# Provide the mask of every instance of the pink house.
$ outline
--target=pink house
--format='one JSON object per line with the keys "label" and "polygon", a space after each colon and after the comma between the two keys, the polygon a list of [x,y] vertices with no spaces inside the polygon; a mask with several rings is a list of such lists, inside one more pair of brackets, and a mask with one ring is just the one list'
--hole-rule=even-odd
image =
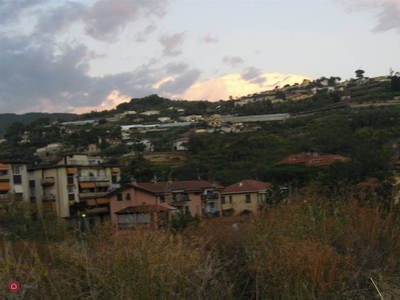
{"label": "pink house", "polygon": [[113,226],[120,228],[157,227],[164,226],[171,219],[173,214],[179,212],[193,216],[206,214],[221,215],[220,194],[223,187],[206,181],[198,180],[193,181],[182,181],[129,183],[114,191],[107,196],[110,200],[110,207],[111,219]]}

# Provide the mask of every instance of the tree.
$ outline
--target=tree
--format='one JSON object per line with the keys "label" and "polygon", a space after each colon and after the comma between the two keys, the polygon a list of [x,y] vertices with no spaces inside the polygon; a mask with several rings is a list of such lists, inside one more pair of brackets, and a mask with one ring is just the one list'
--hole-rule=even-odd
{"label": "tree", "polygon": [[398,72],[396,72],[394,76],[391,77],[391,91],[400,91],[400,73]]}
{"label": "tree", "polygon": [[360,79],[364,77],[364,75],[365,71],[360,69],[359,69],[355,71],[356,75],[356,77]]}
{"label": "tree", "polygon": [[281,99],[285,100],[286,98],[285,93],[281,91],[279,91],[276,93],[276,97],[277,99]]}

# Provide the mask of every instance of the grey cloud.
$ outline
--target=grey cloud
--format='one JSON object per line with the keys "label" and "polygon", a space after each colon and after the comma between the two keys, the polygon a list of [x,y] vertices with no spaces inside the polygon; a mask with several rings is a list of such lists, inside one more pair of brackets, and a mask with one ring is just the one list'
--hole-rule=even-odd
{"label": "grey cloud", "polygon": [[85,56],[88,53],[86,47],[81,45],[74,48],[65,49],[61,55],[55,56],[54,49],[51,44],[46,44],[38,46],[28,46],[22,51],[10,50],[14,47],[13,42],[8,39],[0,39],[0,63],[6,72],[0,72],[0,86],[2,86],[0,97],[1,101],[7,101],[7,110],[12,111],[17,111],[39,106],[41,101],[54,101],[53,103],[61,102],[68,103],[72,105],[82,105],[81,103],[74,101],[69,102],[71,96],[85,90],[90,83],[90,78],[85,75],[88,69],[88,65],[85,61]]}
{"label": "grey cloud", "polygon": [[162,84],[159,88],[160,91],[169,94],[180,94],[182,93],[192,85],[199,77],[201,73],[201,71],[197,69],[190,69],[185,72],[178,77],[173,81],[168,81]]}
{"label": "grey cloud", "polygon": [[166,75],[173,75],[182,73],[186,71],[189,67],[189,65],[185,63],[170,63],[166,65],[165,68]]}
{"label": "grey cloud", "polygon": [[219,39],[211,37],[210,34],[208,34],[206,35],[200,39],[200,41],[206,43],[206,44],[219,43]]}
{"label": "grey cloud", "polygon": [[262,77],[258,77],[260,78],[256,78],[254,79],[249,81],[249,82],[254,84],[263,85],[266,81],[266,79]]}
{"label": "grey cloud", "polygon": [[55,33],[60,31],[64,29],[74,22],[83,18],[88,8],[82,4],[75,2],[66,2],[65,4],[49,10],[45,11],[43,15],[39,17],[38,22],[36,25],[36,31],[39,32]]}
{"label": "grey cloud", "polygon": [[242,58],[241,58],[237,56],[224,56],[222,60],[223,63],[228,65],[232,67],[235,67],[245,62],[244,61]]}
{"label": "grey cloud", "polygon": [[[74,108],[99,106],[113,90],[118,90],[120,94],[129,97],[141,97],[156,93],[166,96],[182,93],[199,78],[200,71],[196,69],[190,69],[186,63],[180,62],[170,63],[157,68],[158,60],[152,59],[132,71],[118,74],[99,77],[93,77],[88,74],[90,60],[95,54],[89,51],[84,45],[80,45],[56,47],[52,40],[40,40],[32,41],[31,37],[22,36],[14,38],[0,37],[0,64],[2,68],[0,75],[0,111],[20,113],[30,111],[70,111]],[[175,76],[175,82],[165,83],[157,89],[152,86],[168,76]]]}
{"label": "grey cloud", "polygon": [[85,29],[86,33],[96,39],[101,40],[112,41],[116,40],[117,36],[125,27],[127,23],[131,23],[143,18],[148,18],[152,16],[163,17],[166,13],[170,1],[168,0],[99,0],[90,8],[85,18]]}
{"label": "grey cloud", "polygon": [[377,24],[372,31],[376,33],[381,32],[385,32],[394,29],[400,33],[400,2],[397,0],[335,0],[333,1],[344,7],[347,12],[357,12],[361,10],[368,10],[375,15],[377,20]]}
{"label": "grey cloud", "polygon": [[154,24],[149,24],[144,30],[137,33],[136,36],[136,41],[139,42],[145,42],[147,39],[148,35],[149,35],[156,30],[156,25]]}
{"label": "grey cloud", "polygon": [[0,24],[7,24],[14,23],[19,19],[20,15],[26,11],[27,10],[33,7],[48,1],[49,0],[0,0]]}
{"label": "grey cloud", "polygon": [[159,40],[159,41],[163,46],[164,47],[163,51],[163,55],[168,56],[177,56],[181,54],[182,54],[182,50],[179,48],[182,44],[184,41],[185,35],[186,31],[178,33],[171,35],[163,35]]}
{"label": "grey cloud", "polygon": [[396,4],[396,3],[392,2],[394,3],[387,3],[383,4],[380,12],[377,16],[378,22],[377,26],[372,30],[375,32],[385,32],[392,29],[396,29],[400,34],[400,2]]}
{"label": "grey cloud", "polygon": [[257,79],[263,73],[262,70],[254,67],[244,68],[242,75],[242,78],[248,81],[251,80]]}

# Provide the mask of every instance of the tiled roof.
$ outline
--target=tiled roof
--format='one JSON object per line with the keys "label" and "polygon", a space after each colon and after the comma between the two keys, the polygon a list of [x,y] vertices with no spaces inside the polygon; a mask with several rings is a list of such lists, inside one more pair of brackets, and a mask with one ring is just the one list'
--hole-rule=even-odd
{"label": "tiled roof", "polygon": [[271,185],[270,183],[253,180],[245,180],[236,183],[225,188],[222,192],[222,194],[229,193],[252,192],[255,192],[269,188]]}
{"label": "tiled roof", "polygon": [[189,141],[189,137],[187,136],[180,138],[174,141],[176,142],[187,141],[185,142]]}
{"label": "tiled roof", "polygon": [[222,189],[223,187],[219,185],[214,185],[210,182],[199,180],[194,180],[190,181],[183,181],[161,182],[154,183],[152,182],[143,182],[130,185],[144,190],[154,193],[170,192],[172,190],[183,190],[186,192],[200,192],[206,188],[211,188]]}
{"label": "tiled roof", "polygon": [[119,211],[115,212],[115,214],[124,214],[139,213],[154,212],[159,211],[159,212],[163,211],[167,211],[171,209],[161,205],[152,204],[154,205],[146,205],[130,206],[123,209]]}
{"label": "tiled roof", "polygon": [[351,159],[344,157],[340,155],[325,155],[323,156],[319,156],[313,157],[306,162],[306,165],[309,166],[325,166],[330,165],[337,161],[347,162]]}
{"label": "tiled roof", "polygon": [[276,164],[281,164],[298,163],[306,163],[309,159],[313,157],[313,156],[309,154],[302,152],[304,153],[294,154],[293,154],[285,158]]}
{"label": "tiled roof", "polygon": [[300,153],[298,154],[294,154],[289,156],[285,158],[276,164],[300,164],[300,163],[304,164],[308,166],[325,166],[330,165],[337,161],[347,162],[351,159],[344,157],[340,155],[322,155],[324,156],[317,155],[313,155],[306,153]]}

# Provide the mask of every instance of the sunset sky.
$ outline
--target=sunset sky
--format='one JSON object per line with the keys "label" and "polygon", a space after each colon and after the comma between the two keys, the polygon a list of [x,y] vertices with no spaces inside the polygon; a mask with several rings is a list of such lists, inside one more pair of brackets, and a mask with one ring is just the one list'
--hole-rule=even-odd
{"label": "sunset sky", "polygon": [[132,98],[155,94],[172,99],[201,100],[215,101],[262,91],[285,85],[325,76],[338,76],[343,80],[355,77],[355,70],[362,67],[367,77],[388,75],[390,68],[400,72],[400,0],[282,0],[278,1],[264,0],[85,0],[74,1],[53,0],[0,0],[0,113],[51,112],[71,112],[80,113],[96,110],[110,109]]}

